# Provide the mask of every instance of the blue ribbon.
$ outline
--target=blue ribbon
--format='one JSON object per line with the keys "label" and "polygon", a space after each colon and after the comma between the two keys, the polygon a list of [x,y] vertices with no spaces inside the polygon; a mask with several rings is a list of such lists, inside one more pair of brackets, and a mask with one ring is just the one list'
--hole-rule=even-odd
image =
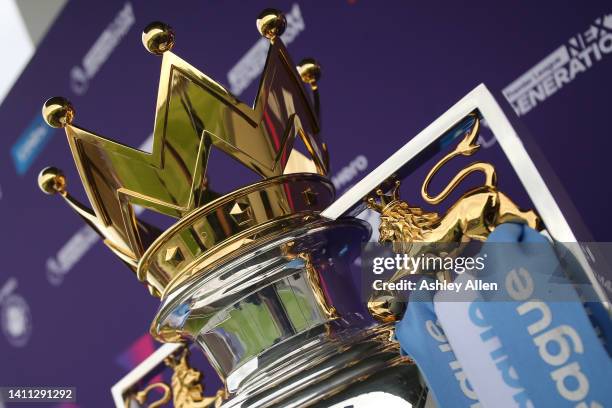
{"label": "blue ribbon", "polygon": [[[478,309],[494,334],[499,338],[530,399],[536,407],[575,407],[584,408],[612,406],[612,362],[596,333],[579,297],[570,281],[558,273],[561,269],[555,252],[544,236],[523,225],[507,224],[498,227],[490,236],[480,253],[486,253],[488,258],[485,270],[477,274],[481,280],[498,284],[498,292],[481,292],[484,302],[478,302]],[[597,323],[603,328],[602,333],[609,333],[610,319],[598,316]],[[600,310],[602,305],[592,304],[592,308]],[[518,245],[500,245],[509,242]]]}
{"label": "blue ribbon", "polygon": [[433,305],[433,293],[426,291],[412,292],[405,315],[396,327],[396,337],[400,343],[402,350],[416,362],[437,402],[439,407],[475,407],[479,406],[478,398],[446,338],[445,334],[436,317]]}

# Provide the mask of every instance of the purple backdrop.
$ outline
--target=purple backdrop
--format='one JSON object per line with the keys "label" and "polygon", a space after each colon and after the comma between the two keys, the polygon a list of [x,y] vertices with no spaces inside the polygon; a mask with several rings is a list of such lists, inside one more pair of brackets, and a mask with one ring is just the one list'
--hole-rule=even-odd
{"label": "purple backdrop", "polygon": [[[256,16],[264,7],[276,7],[289,14],[288,47],[295,61],[312,55],[323,65],[322,91],[324,136],[331,152],[333,181],[340,193],[363,176],[480,82],[484,83],[512,113],[511,104],[570,195],[595,240],[610,240],[612,233],[605,215],[612,189],[608,182],[610,142],[610,92],[612,88],[612,7],[606,1],[574,2],[471,2],[468,7],[455,2],[431,5],[426,2],[374,1],[299,2],[285,1],[226,2],[197,0],[180,2],[110,0],[69,2],[0,110],[2,127],[0,173],[3,261],[0,268],[0,309],[3,335],[0,339],[0,385],[65,385],[78,387],[78,407],[110,407],[110,386],[156,347],[146,333],[158,303],[59,199],[44,197],[35,184],[39,169],[52,164],[65,169],[71,193],[83,200],[84,196],[63,132],[47,128],[40,118],[40,107],[46,98],[60,94],[71,99],[77,110],[77,124],[130,145],[141,146],[152,132],[160,59],[147,53],[141,45],[140,31],[149,21],[162,20],[174,26],[177,36],[176,53],[251,102],[258,79],[239,83],[232,75],[243,78],[258,67]],[[231,183],[232,173],[210,175],[216,184]]]}

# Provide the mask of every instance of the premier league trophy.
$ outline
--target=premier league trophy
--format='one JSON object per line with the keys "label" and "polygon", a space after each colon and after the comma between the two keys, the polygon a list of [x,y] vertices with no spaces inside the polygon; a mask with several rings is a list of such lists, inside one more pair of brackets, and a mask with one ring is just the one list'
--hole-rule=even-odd
{"label": "premier league trophy", "polygon": [[[51,98],[42,107],[48,125],[64,129],[92,210],[70,196],[61,170],[49,167],[40,172],[39,184],[44,193],[61,195],[161,303],[149,332],[164,345],[112,388],[116,405],[132,408],[146,406],[156,389],[162,396],[148,406],[156,408],[172,401],[175,407],[423,407],[434,399],[442,406],[529,406],[560,397],[579,403],[592,397],[604,401],[606,387],[592,385],[570,392],[564,378],[595,379],[599,364],[608,363],[581,303],[596,303],[609,313],[601,265],[578,244],[572,229],[509,121],[486,88],[480,85],[337,200],[328,177],[328,150],[319,136],[319,64],[308,58],[295,68],[280,38],[287,22],[280,12],[268,9],[259,16],[257,28],[271,42],[254,108],[246,106],[219,84],[171,52],[175,35],[169,26],[155,22],[145,28],[142,39],[147,50],[163,58],[151,154],[103,138],[74,124],[74,108],[63,98]],[[564,303],[533,301],[527,305],[558,310],[555,315],[580,341],[589,342],[590,357],[579,366],[557,356],[553,375],[532,346],[529,357],[524,352],[532,337],[515,342],[519,335],[551,336],[551,320],[528,326],[503,307],[508,299],[475,292],[444,305],[444,290],[408,300],[391,290],[362,290],[350,270],[371,234],[373,225],[381,243],[392,243],[393,251],[417,258],[459,258],[469,242],[488,244],[490,236],[520,230],[540,247],[525,259],[511,247],[504,247],[499,260],[533,259],[548,253],[547,265],[556,265],[558,253],[570,253],[571,272],[551,282],[540,267],[540,293],[565,293]],[[215,183],[210,157],[221,152],[259,177],[258,181],[229,192]],[[476,280],[445,267],[425,273],[419,269],[397,269],[384,283],[394,283],[413,276],[439,283]],[[202,375],[189,361],[190,350],[200,349],[224,382],[216,394],[203,391]],[[178,220],[163,231],[141,218],[144,208]],[[496,326],[495,349],[481,331],[485,323]],[[490,280],[513,272],[504,266],[487,271]],[[170,383],[152,380],[160,370],[172,370]],[[457,170],[447,167],[463,157],[477,160]],[[400,183],[410,186],[403,201],[399,193]],[[437,174],[445,173],[446,185],[433,182]],[[483,315],[470,312],[478,300]],[[411,358],[401,355],[396,336]]]}
{"label": "premier league trophy", "polygon": [[[225,387],[214,397],[203,397],[200,374],[190,367],[184,350],[165,358],[166,364],[174,369],[171,387],[153,383],[165,393],[152,407],[173,400],[176,407],[257,407],[286,406],[346,407],[368,398],[380,406],[399,407],[422,406],[427,394],[414,363],[399,353],[389,325],[372,322],[351,282],[349,267],[370,235],[369,225],[355,218],[328,219],[319,214],[334,201],[334,188],[326,176],[328,169],[327,145],[319,139],[318,94],[319,65],[313,60],[305,60],[295,68],[280,38],[286,23],[282,13],[266,9],[256,22],[260,33],[271,42],[264,71],[253,109],[242,103],[219,84],[171,52],[175,36],[169,25],[153,23],[142,32],[145,49],[162,58],[152,153],[146,153],[92,133],[74,124],[74,109],[65,98],[50,98],[42,111],[48,125],[64,129],[92,210],[79,203],[67,192],[64,174],[56,168],[43,169],[38,182],[45,193],[57,193],[103,237],[105,243],[162,303],[151,325],[151,334],[163,343],[190,342],[202,350],[221,378]],[[211,155],[221,151],[262,179],[231,192],[218,192],[209,178],[207,164]],[[138,218],[142,208],[178,219],[164,232]],[[150,388],[124,395],[126,406],[144,403]],[[302,81],[310,87],[311,95],[305,92]]]}

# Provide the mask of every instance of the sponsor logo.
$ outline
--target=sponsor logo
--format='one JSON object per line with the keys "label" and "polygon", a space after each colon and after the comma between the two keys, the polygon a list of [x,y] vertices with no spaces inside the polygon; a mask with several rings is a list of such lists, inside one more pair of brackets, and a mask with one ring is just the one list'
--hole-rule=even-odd
{"label": "sponsor logo", "polygon": [[[269,46],[269,41],[264,38],[260,38],[235,65],[228,73],[227,77],[231,92],[236,95],[241,94],[254,80],[260,76],[263,71]],[[305,24],[298,4],[293,4],[290,12],[285,14],[287,22],[287,26],[285,31],[281,37],[283,43],[287,46],[294,41],[297,36],[305,29]]]}
{"label": "sponsor logo", "polygon": [[439,351],[443,353],[451,353],[444,355],[451,359],[448,364],[451,371],[452,371],[461,391],[468,400],[476,401],[470,407],[474,408],[482,406],[478,401],[478,397],[464,371],[460,363],[452,353],[452,349],[442,328],[441,324],[437,321],[427,320],[425,323],[425,330],[431,337],[433,339],[439,343],[438,346]]}
{"label": "sponsor logo", "polygon": [[53,257],[48,258],[46,264],[47,278],[50,284],[54,286],[60,286],[67,274],[73,267],[89,250],[93,245],[99,241],[99,235],[90,227],[86,225],[78,230],[60,249],[57,254]]}
{"label": "sponsor logo", "polygon": [[596,19],[586,30],[575,35],[528,71],[504,88],[502,92],[504,96],[512,106],[517,115],[522,116],[529,112],[563,87],[570,83],[580,74],[584,73],[594,65],[612,53],[612,13]]}
{"label": "sponsor logo", "polygon": [[70,81],[71,89],[78,95],[82,95],[87,91],[90,80],[94,77],[101,67],[108,59],[110,55],[118,45],[129,30],[135,21],[133,9],[131,3],[127,2],[107,27],[97,39],[89,50],[82,59],[81,65],[74,66],[70,72]]}
{"label": "sponsor logo", "polygon": [[39,113],[37,113],[29,125],[24,131],[11,148],[11,154],[16,170],[19,175],[25,174],[33,163],[43,150],[54,134],[55,130],[47,125]]}
{"label": "sponsor logo", "polygon": [[3,286],[0,290],[0,321],[3,333],[9,344],[15,347],[24,347],[28,342],[31,336],[32,330],[32,320],[29,306],[24,297],[14,292],[18,286],[16,278],[10,278]]}
{"label": "sponsor logo", "polygon": [[332,182],[337,191],[346,188],[356,178],[358,174],[366,170],[368,165],[368,159],[363,155],[358,155],[346,166],[341,169],[332,177]]}
{"label": "sponsor logo", "polygon": [[[99,235],[89,226],[85,225],[78,230],[60,249],[55,256],[49,257],[46,262],[47,279],[52,286],[59,286],[62,284],[65,277],[70,271],[85,255],[100,239]],[[135,212],[137,215],[143,212],[144,208],[135,206]]]}
{"label": "sponsor logo", "polygon": [[17,287],[17,281],[15,278],[11,278],[7,280],[7,281],[0,289],[0,304],[9,296],[14,292]]}
{"label": "sponsor logo", "polygon": [[554,382],[558,393],[564,400],[579,407],[595,406],[604,407],[598,401],[591,401],[589,393],[590,387],[590,379],[583,371],[577,356],[584,354],[586,343],[582,340],[581,333],[569,324],[555,325],[552,310],[548,303],[534,297],[535,283],[531,274],[527,269],[521,268],[511,270],[505,278],[506,289],[512,299],[519,302],[516,311],[519,316],[528,317],[530,323],[526,328],[541,359],[549,368],[550,379]]}
{"label": "sponsor logo", "polygon": [[[491,147],[496,144],[496,140],[495,136],[491,134],[488,140],[482,133],[481,133],[478,138],[478,144],[479,144],[485,149],[487,149]],[[490,128],[486,119],[482,119],[481,122],[480,122],[483,128],[487,129],[487,134],[491,133]]]}
{"label": "sponsor logo", "polygon": [[499,370],[503,382],[511,393],[513,400],[521,407],[533,407],[533,404],[529,398],[526,391],[521,385],[519,376],[515,369],[512,365],[503,345],[499,339],[495,334],[493,328],[485,320],[479,308],[479,302],[471,302],[469,308],[468,312],[470,320],[476,327],[483,345],[483,358],[488,358],[495,363],[495,367]]}
{"label": "sponsor logo", "polygon": [[[128,1],[114,19],[99,37],[83,58],[81,65],[73,67],[70,73],[70,82],[72,90],[79,95],[84,94],[88,88],[89,82],[95,75],[125,35],[134,22],[134,16],[132,6]],[[55,132],[54,128],[48,127],[38,112],[29,125],[11,148],[11,155],[18,175],[24,175],[43,150]]]}

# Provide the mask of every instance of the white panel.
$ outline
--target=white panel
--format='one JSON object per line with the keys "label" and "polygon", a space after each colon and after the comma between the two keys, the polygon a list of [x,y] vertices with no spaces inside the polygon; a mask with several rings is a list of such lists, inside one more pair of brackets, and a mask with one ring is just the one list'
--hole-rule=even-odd
{"label": "white panel", "polygon": [[0,65],[0,105],[27,64],[34,52],[34,46],[30,38],[23,20],[14,0],[0,0],[0,38],[5,39],[3,42],[3,56]]}

